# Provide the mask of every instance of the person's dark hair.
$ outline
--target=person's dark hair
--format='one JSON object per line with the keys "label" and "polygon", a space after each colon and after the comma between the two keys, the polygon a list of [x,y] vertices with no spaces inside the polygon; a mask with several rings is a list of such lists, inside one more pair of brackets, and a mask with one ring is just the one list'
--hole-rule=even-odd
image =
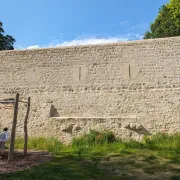
{"label": "person's dark hair", "polygon": [[6,127],[2,130],[4,131],[8,131],[8,128]]}

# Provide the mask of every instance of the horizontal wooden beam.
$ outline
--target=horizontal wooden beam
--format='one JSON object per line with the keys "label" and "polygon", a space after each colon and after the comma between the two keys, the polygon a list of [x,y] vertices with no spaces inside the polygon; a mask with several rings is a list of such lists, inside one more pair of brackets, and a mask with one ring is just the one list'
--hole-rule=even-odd
{"label": "horizontal wooden beam", "polygon": [[[0,103],[4,104],[8,104],[15,103],[15,100],[0,100]],[[19,102],[25,103],[29,103],[26,101],[19,100]]]}
{"label": "horizontal wooden beam", "polygon": [[5,104],[15,103],[15,100],[0,100],[0,103]]}

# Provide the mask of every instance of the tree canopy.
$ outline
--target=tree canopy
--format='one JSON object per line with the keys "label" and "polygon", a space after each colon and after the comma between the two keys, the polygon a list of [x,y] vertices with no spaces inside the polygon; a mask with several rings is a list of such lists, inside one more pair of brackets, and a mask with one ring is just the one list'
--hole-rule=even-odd
{"label": "tree canopy", "polygon": [[0,22],[0,50],[13,50],[14,49],[13,45],[15,41],[15,40],[12,36],[8,35],[5,35],[4,33],[3,24],[4,23]]}
{"label": "tree canopy", "polygon": [[144,39],[161,38],[165,37],[180,36],[180,0],[170,0],[170,2],[160,8],[159,13],[157,17],[150,27],[150,31],[147,31],[144,36]]}

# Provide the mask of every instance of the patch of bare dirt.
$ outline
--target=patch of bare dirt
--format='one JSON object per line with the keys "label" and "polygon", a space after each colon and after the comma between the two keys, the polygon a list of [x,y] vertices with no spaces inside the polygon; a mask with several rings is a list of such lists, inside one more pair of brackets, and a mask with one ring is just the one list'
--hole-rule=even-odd
{"label": "patch of bare dirt", "polygon": [[0,158],[0,173],[6,173],[11,172],[22,171],[22,170],[30,168],[49,161],[53,158],[52,157],[48,152],[40,151],[30,151],[28,152],[28,156],[25,158],[22,151],[16,151],[14,154],[14,158],[12,162],[9,163],[8,160],[8,152],[5,152],[3,158],[1,155]]}

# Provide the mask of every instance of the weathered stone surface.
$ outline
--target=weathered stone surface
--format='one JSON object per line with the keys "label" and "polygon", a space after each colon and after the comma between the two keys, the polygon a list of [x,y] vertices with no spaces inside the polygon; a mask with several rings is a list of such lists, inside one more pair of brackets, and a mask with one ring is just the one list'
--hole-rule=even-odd
{"label": "weathered stone surface", "polygon": [[137,122],[137,119],[116,118],[52,118],[49,120],[48,127],[52,127],[52,131],[49,131],[49,135],[59,137],[60,140],[66,143],[71,141],[73,137],[77,137],[89,132],[91,130],[98,130],[96,131],[108,130],[112,131],[117,137],[121,138],[126,139],[131,137],[138,140],[142,138],[142,134],[141,131],[137,131],[132,129],[127,129],[120,125],[123,124],[123,125],[128,121],[133,122]]}
{"label": "weathered stone surface", "polygon": [[[16,51],[0,51],[0,99],[14,98],[16,93],[20,92],[20,97],[26,99],[30,95],[32,102],[28,127],[30,136],[55,136],[64,141],[70,141],[74,136],[78,136],[86,132],[91,128],[100,130],[105,129],[111,130],[124,138],[137,138],[146,132],[153,133],[159,131],[166,131],[170,133],[180,132],[180,37],[138,41],[132,42],[72,47]],[[6,126],[11,127],[11,123],[13,114],[13,109],[6,109],[2,108],[0,111],[0,127]],[[17,129],[17,134],[22,136],[23,130],[23,122],[26,110],[24,104],[20,104]],[[74,123],[73,127],[69,126]],[[129,123],[129,127],[125,126]]]}

